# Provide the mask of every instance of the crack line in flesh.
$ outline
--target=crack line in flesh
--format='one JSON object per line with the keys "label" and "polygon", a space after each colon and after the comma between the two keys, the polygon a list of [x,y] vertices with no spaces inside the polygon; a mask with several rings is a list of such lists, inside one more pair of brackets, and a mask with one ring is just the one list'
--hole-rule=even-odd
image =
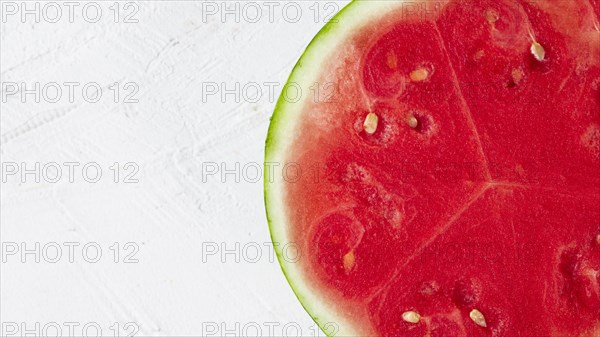
{"label": "crack line in flesh", "polygon": [[435,234],[428,240],[417,248],[413,254],[407,258],[405,262],[400,266],[396,268],[396,269],[387,282],[385,282],[381,288],[373,293],[368,299],[369,302],[390,285],[397,277],[401,270],[403,270],[410,262],[416,258],[440,236],[446,232],[452,225],[458,221],[463,214],[489,189],[493,188],[495,187],[487,183],[483,183],[477,192],[473,193],[471,197],[459,208],[454,213],[443,226],[439,226]]}
{"label": "crack line in flesh", "polygon": [[480,135],[479,133],[469,106],[468,105],[464,97],[460,83],[456,74],[454,66],[451,61],[445,43],[438,26],[437,21],[433,21],[436,33],[441,45],[442,52],[443,52],[450,68],[451,76],[455,82],[457,93],[460,99],[461,104],[463,108],[462,111],[467,119],[467,121],[475,135],[476,139],[477,146],[484,163],[484,173],[486,180],[490,181],[492,179],[488,163],[487,156],[484,151]]}
{"label": "crack line in flesh", "polygon": [[432,235],[430,239],[429,239],[416,250],[415,253],[411,255],[399,269],[403,269],[405,267],[436,240],[439,236],[445,233],[453,224],[457,222],[460,218],[476,201],[480,199],[485,192],[493,187],[488,184],[483,184],[481,188],[470,197],[448,220],[445,224],[439,227],[435,234]]}

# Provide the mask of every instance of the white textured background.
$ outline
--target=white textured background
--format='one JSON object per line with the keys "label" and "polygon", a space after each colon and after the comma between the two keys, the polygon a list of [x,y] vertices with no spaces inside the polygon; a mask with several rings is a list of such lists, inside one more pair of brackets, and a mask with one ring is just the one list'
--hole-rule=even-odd
{"label": "white textured background", "polygon": [[[64,2],[54,2],[63,12],[55,24],[56,7],[48,2],[26,2],[27,10],[39,6],[40,23],[32,13],[24,17],[21,2],[1,1],[0,58],[2,93],[0,133],[2,170],[0,236],[2,243],[0,288],[2,335],[24,335],[27,329],[38,335],[55,335],[57,325],[61,336],[95,334],[95,327],[100,327],[104,336],[123,336],[139,327],[136,336],[316,335],[314,324],[295,298],[273,256],[264,209],[262,179],[255,179],[257,164],[262,166],[264,145],[269,119],[283,84],[303,50],[333,12],[343,8],[344,2],[302,1],[284,7],[289,2],[254,2],[158,1],[120,2],[76,2],[72,18]],[[87,102],[80,89],[87,83],[97,83],[103,90],[98,103]],[[203,167],[223,164],[233,173],[203,177]],[[81,168],[89,162],[102,168],[102,175],[96,183],[85,181],[96,176],[93,168],[85,175]],[[96,256],[94,249],[84,252],[82,247],[89,243],[103,250],[98,262],[85,261]],[[125,176],[138,166],[137,182],[125,183]],[[34,170],[39,162],[39,183],[33,173],[21,176],[23,168]],[[98,22],[91,24],[97,3],[103,9]],[[33,93],[25,94],[21,89],[33,89],[39,83],[39,103]],[[67,162],[78,163],[70,183]],[[61,86],[62,94],[55,103],[53,82]],[[139,102],[125,102],[125,96],[138,87],[133,97]],[[55,182],[56,169],[47,163],[60,165],[62,176]],[[71,98],[65,82],[77,82]],[[215,255],[204,254],[209,245],[220,249]],[[207,96],[206,89],[217,85],[219,92]],[[110,168],[117,161],[120,169],[115,183],[115,171]],[[61,247],[62,256],[55,263],[56,245]],[[65,243],[76,243],[72,257]],[[234,11],[223,17],[225,4]],[[222,88],[233,90],[222,98]],[[87,17],[81,9],[89,3]],[[296,8],[303,12],[296,22]],[[123,263],[131,252],[131,263]]]}

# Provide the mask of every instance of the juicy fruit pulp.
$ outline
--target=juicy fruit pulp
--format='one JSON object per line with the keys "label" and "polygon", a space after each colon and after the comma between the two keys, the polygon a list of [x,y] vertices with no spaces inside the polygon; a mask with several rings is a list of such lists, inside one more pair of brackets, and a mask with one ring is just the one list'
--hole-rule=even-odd
{"label": "juicy fruit pulp", "polygon": [[[334,89],[332,93],[301,101],[293,131],[293,142],[281,149],[267,149],[267,157],[288,163],[299,163],[306,174],[282,181],[281,186],[269,193],[284,200],[284,223],[271,222],[271,226],[285,226],[285,231],[273,229],[274,240],[298,243],[304,257],[293,266],[282,264],[304,305],[315,318],[351,325],[342,331],[386,336],[600,336],[600,33],[598,0],[459,0],[447,2],[432,1],[401,3],[384,7],[376,21],[357,25],[325,59],[314,83]],[[341,14],[338,25],[349,24]],[[302,297],[309,292],[316,293],[310,300]],[[371,6],[358,1],[349,6]],[[318,300],[323,304],[305,303]]]}

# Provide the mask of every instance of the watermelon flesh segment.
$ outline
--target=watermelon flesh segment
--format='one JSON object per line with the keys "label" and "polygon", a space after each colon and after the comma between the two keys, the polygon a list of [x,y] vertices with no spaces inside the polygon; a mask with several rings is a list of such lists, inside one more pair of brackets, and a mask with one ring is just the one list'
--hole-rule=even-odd
{"label": "watermelon flesh segment", "polygon": [[[300,163],[304,173],[297,179],[286,179],[276,189],[267,185],[267,208],[271,215],[270,199],[281,199],[285,209],[279,223],[270,215],[271,226],[286,227],[272,230],[274,241],[299,243],[304,257],[293,266],[281,264],[306,309],[322,324],[327,321],[342,324],[341,331],[355,335],[406,336],[600,336],[600,34],[598,22],[600,2],[596,0],[498,1],[460,1],[450,2],[420,2],[428,15],[409,16],[403,3],[383,6],[375,23],[357,24],[324,60],[314,82],[334,85],[334,94],[300,102],[296,108],[293,142],[284,148],[267,147],[267,158],[289,163]],[[374,132],[363,125],[370,112],[378,115]],[[543,54],[532,52],[532,44],[543,48]],[[350,24],[342,12],[338,25]],[[352,3],[358,13],[365,2]],[[306,71],[301,59],[297,72]]]}
{"label": "watermelon flesh segment", "polygon": [[[461,87],[466,88],[466,97],[478,128],[487,139],[481,142],[491,164],[490,169],[495,179],[504,179],[517,182],[532,179],[555,186],[585,185],[598,186],[597,151],[590,156],[590,149],[581,145],[581,124],[598,131],[598,93],[592,93],[592,82],[600,77],[597,66],[600,56],[597,38],[593,40],[574,27],[580,27],[579,20],[591,28],[597,21],[585,1],[558,1],[540,2],[537,7],[530,2],[519,3],[513,0],[495,1],[494,7],[484,3],[458,6],[453,10],[444,12],[438,23],[452,63],[456,70]],[[529,51],[532,41],[530,34],[545,48],[546,62],[538,62]],[[493,21],[497,18],[510,18],[509,22]],[[519,79],[519,84],[514,84],[513,74]],[[590,43],[596,43],[594,51]],[[572,36],[561,32],[567,30]],[[579,13],[589,14],[580,17]]]}
{"label": "watermelon flesh segment", "polygon": [[[564,226],[564,216],[569,213],[569,221],[580,225],[598,219],[598,212],[590,209],[598,203],[597,199],[578,200],[572,196],[545,195],[535,191],[502,187],[488,189],[460,218],[448,231],[411,261],[370,305],[371,318],[380,334],[386,336],[526,336],[580,336],[598,322],[598,291],[597,274],[600,251],[594,241],[589,237],[590,227],[574,228]],[[414,310],[424,316],[419,324],[412,324],[399,319],[403,313]],[[484,314],[487,327],[480,327],[472,321],[469,314],[475,308]],[[578,241],[556,242],[558,236],[583,238]],[[530,227],[541,219],[545,219],[544,226]],[[545,263],[550,257],[553,263]]]}

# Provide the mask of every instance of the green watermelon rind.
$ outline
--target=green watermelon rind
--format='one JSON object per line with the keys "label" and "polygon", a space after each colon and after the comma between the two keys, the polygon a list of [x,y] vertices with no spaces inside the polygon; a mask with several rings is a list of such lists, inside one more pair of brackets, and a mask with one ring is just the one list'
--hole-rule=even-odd
{"label": "green watermelon rind", "polygon": [[[271,177],[271,170],[267,169],[269,163],[285,163],[287,151],[293,140],[294,130],[301,118],[302,109],[308,97],[309,87],[319,79],[324,65],[334,54],[338,46],[342,45],[353,33],[370,22],[402,5],[406,0],[354,0],[346,6],[322,28],[309,44],[292,71],[277,102],[270,124],[265,146],[264,195],[268,223],[272,242],[282,271],[300,303],[324,333],[331,337],[326,325],[333,322],[338,328],[334,336],[352,336],[363,335],[370,332],[358,327],[353,327],[352,323],[341,317],[335,315],[335,307],[321,298],[315,289],[310,289],[310,281],[304,278],[301,270],[293,263],[286,261],[283,256],[282,247],[291,242],[287,237],[286,208],[282,186],[283,176],[276,173]],[[298,84],[302,90],[303,98],[293,104],[285,99],[285,88],[291,83]]]}

